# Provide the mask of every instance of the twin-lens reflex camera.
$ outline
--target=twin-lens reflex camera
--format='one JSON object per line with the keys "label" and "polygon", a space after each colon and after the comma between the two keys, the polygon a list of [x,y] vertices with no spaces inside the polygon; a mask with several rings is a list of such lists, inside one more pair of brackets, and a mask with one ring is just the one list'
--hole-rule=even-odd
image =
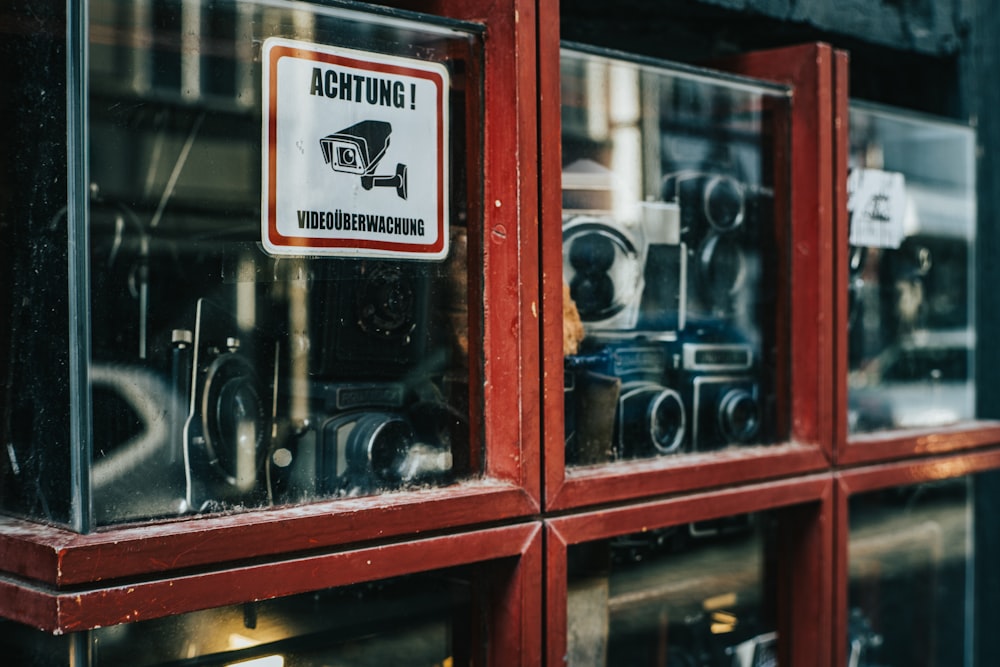
{"label": "twin-lens reflex camera", "polygon": [[755,300],[761,271],[755,240],[767,194],[724,173],[678,172],[663,178],[661,199],[639,203],[624,214],[612,212],[610,186],[600,184],[600,165],[575,163],[564,170],[563,264],[565,281],[586,333],[576,353],[565,356],[566,461],[573,465],[722,449],[730,445],[758,442],[765,424],[761,393],[758,314]]}

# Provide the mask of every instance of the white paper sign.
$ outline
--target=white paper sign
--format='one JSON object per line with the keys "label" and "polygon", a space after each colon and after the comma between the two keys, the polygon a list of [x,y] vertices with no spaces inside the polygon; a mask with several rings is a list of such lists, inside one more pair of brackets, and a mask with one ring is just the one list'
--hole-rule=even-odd
{"label": "white paper sign", "polygon": [[285,255],[327,255],[441,260],[448,254],[448,72],[441,64],[270,37],[263,45],[262,243],[269,253]]}
{"label": "white paper sign", "polygon": [[904,239],[904,223],[906,207],[906,188],[904,174],[873,169],[853,169],[848,177],[848,210],[850,214],[849,243],[853,246],[887,248],[898,248]]}

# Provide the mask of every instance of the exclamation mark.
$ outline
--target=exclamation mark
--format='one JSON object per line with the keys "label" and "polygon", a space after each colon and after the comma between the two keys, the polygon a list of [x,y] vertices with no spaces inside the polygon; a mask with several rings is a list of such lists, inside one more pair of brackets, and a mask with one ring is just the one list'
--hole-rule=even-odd
{"label": "exclamation mark", "polygon": [[416,89],[415,84],[411,83],[411,102],[410,106],[411,110],[416,108],[415,107],[415,95]]}

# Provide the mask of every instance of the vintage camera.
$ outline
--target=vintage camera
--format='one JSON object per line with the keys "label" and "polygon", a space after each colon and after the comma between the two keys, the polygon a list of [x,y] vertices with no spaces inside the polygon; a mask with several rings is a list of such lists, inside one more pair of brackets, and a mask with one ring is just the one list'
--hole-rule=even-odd
{"label": "vintage camera", "polygon": [[203,298],[198,301],[193,337],[189,330],[175,330],[172,369],[175,395],[188,398],[188,409],[182,431],[185,473],[187,484],[186,509],[196,511],[210,510],[223,501],[259,503],[265,496],[264,469],[268,451],[272,420],[272,391],[269,382],[274,363],[273,350],[261,336],[241,331],[232,315],[221,307]]}
{"label": "vintage camera", "polygon": [[[597,453],[598,458],[628,459],[673,454],[684,450],[687,417],[683,400],[676,390],[663,384],[673,347],[665,343],[647,343],[637,340],[615,341],[583,353],[566,357],[566,375],[573,379],[573,391],[566,399],[571,404],[579,397],[585,405],[577,404],[574,418],[578,422],[567,426],[567,433],[574,433],[584,414],[593,410],[602,414],[611,427],[608,457]],[[591,462],[595,455],[590,441],[592,428],[582,428],[571,442],[567,457],[570,462]],[[605,388],[615,400],[599,406],[593,398],[586,400],[594,383]]]}
{"label": "vintage camera", "polygon": [[361,185],[366,191],[376,187],[393,187],[400,198],[407,199],[407,165],[398,163],[394,174],[377,176],[374,172],[387,151],[390,142],[391,124],[383,121],[365,120],[320,139],[320,145],[325,161],[335,171],[361,176]]}
{"label": "vintage camera", "polygon": [[452,478],[454,469],[467,470],[468,420],[450,404],[443,388],[449,363],[443,321],[432,301],[432,284],[446,268],[426,262],[339,258],[311,261],[297,274],[306,277],[302,287],[306,337],[297,347],[283,352],[281,358],[289,368],[277,393],[279,439],[272,451],[270,472],[276,498],[288,502],[317,497],[359,495],[426,483],[442,483]]}
{"label": "vintage camera", "polygon": [[690,411],[689,428],[689,442],[691,451],[706,451],[719,449],[732,444],[750,444],[761,433],[762,413],[756,358],[753,345],[743,341],[736,332],[721,323],[702,325],[685,331],[678,345],[679,364],[673,368],[672,382],[678,389]]}
{"label": "vintage camera", "polygon": [[760,270],[758,253],[762,223],[772,215],[773,196],[763,188],[743,182],[727,174],[687,170],[669,174],[662,182],[661,195],[664,201],[676,203],[680,209],[681,237],[689,250],[691,269],[687,286],[688,308],[692,317],[703,317],[735,319],[752,317],[753,304],[747,301],[755,292]]}
{"label": "vintage camera", "polygon": [[675,332],[684,327],[685,314],[686,248],[681,241],[677,207],[660,202],[647,202],[636,207],[636,222],[618,224],[609,216],[575,215],[565,216],[563,224],[563,255],[564,277],[581,318],[588,330],[604,336],[627,337],[638,331],[646,332],[647,337],[662,338],[664,332]]}
{"label": "vintage camera", "polygon": [[468,427],[465,418],[439,398],[429,382],[418,388],[408,387],[403,383],[314,383],[311,389],[316,413],[309,421],[307,427],[295,436],[295,465],[290,472],[292,496],[348,496],[384,491],[425,483],[443,483],[451,479],[453,471],[453,450],[467,446]]}

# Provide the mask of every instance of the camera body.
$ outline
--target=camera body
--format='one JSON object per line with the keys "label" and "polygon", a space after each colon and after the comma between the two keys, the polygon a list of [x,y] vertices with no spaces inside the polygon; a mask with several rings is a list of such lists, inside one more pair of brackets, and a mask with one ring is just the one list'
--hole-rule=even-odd
{"label": "camera body", "polygon": [[467,425],[463,417],[437,397],[424,401],[416,394],[429,388],[415,390],[397,382],[356,383],[313,383],[311,389],[314,412],[304,429],[294,435],[295,459],[287,481],[290,496],[351,496],[391,490],[410,485],[447,482],[453,475],[453,448],[465,446]]}
{"label": "camera body", "polygon": [[604,382],[617,394],[609,450],[611,459],[630,459],[689,452],[713,451],[734,444],[751,444],[761,432],[762,414],[756,357],[753,346],[741,340],[738,333],[719,323],[709,326],[697,326],[661,340],[651,340],[643,336],[605,339],[595,335],[586,341],[580,354],[566,356],[564,367],[568,379],[566,397],[572,408],[567,411],[567,431],[571,436],[569,460],[575,462],[582,457],[579,450],[586,447],[576,440],[583,437],[579,428],[582,415],[595,407],[591,389],[603,378],[613,378],[617,382]]}
{"label": "camera body", "polygon": [[315,263],[310,268],[308,286],[308,370],[299,382],[291,381],[279,390],[279,404],[288,408],[282,418],[284,436],[280,446],[283,469],[273,471],[282,498],[292,501],[319,496],[343,496],[373,493],[417,484],[446,482],[454,475],[453,452],[468,448],[468,420],[447,402],[435,380],[441,376],[447,363],[432,317],[431,283],[435,278],[433,265],[423,262],[339,259]]}
{"label": "camera body", "polygon": [[661,195],[664,201],[676,203],[680,210],[681,237],[688,249],[690,269],[687,285],[687,299],[690,316],[697,318],[717,318],[746,321],[754,319],[753,304],[747,301],[761,275],[758,256],[762,220],[769,220],[773,214],[773,195],[763,188],[746,183],[722,171],[681,170],[668,175],[662,180]]}
{"label": "camera body", "polygon": [[690,451],[709,451],[723,448],[731,444],[750,444],[760,433],[762,414],[759,383],[757,379],[757,365],[753,347],[740,339],[737,332],[717,324],[713,327],[697,327],[686,333],[679,345],[680,364],[675,370],[675,382],[690,410]]}
{"label": "camera body", "polygon": [[310,375],[320,379],[351,379],[396,378],[423,362],[428,345],[428,317],[431,279],[430,266],[422,262],[339,259],[313,266],[310,290],[310,365]]}

